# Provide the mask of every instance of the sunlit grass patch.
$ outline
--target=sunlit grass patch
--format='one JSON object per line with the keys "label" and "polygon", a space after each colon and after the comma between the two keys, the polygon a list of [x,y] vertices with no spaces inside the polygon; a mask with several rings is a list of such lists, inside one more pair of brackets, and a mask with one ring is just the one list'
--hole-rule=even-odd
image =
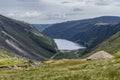
{"label": "sunlit grass patch", "polygon": [[81,59],[76,59],[68,60],[70,59],[62,60],[57,60],[45,61],[43,65],[44,66],[36,67],[29,67],[25,69],[21,70],[1,70],[0,75],[0,79],[7,80],[119,80],[120,78],[120,58],[113,58],[115,59],[103,60],[88,61]]}
{"label": "sunlit grass patch", "polygon": [[14,65],[18,66],[22,66],[20,67],[24,66],[23,67],[28,65],[28,64],[24,62],[26,61],[19,60],[15,60],[11,58],[4,58],[0,59],[0,68],[9,67],[13,67]]}
{"label": "sunlit grass patch", "polygon": [[46,64],[44,65],[54,66],[54,67],[58,66],[58,67],[71,66],[78,65],[86,62],[86,60],[82,59],[67,59],[63,60],[54,60],[43,62]]}

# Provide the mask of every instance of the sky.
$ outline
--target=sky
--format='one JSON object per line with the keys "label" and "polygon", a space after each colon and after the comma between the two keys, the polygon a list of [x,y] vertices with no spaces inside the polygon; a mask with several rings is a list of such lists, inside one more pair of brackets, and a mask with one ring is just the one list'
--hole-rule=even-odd
{"label": "sky", "polygon": [[0,0],[0,14],[8,17],[23,21],[30,23],[39,24],[47,24],[58,23],[67,21],[78,20],[90,18],[102,16],[120,16],[120,0]]}

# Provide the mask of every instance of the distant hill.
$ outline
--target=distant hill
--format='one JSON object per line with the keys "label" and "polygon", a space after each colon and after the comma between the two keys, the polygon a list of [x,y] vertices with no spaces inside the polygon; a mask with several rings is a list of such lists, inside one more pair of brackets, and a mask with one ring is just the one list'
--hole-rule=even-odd
{"label": "distant hill", "polygon": [[50,38],[46,36],[45,36],[42,34],[31,25],[27,23],[22,22],[17,20],[15,20],[5,17],[1,15],[0,16],[0,48],[2,48],[13,53],[16,53],[18,55],[33,59],[42,60],[47,60],[52,56],[55,54],[56,54],[56,47],[57,49],[55,42]]}
{"label": "distant hill", "polygon": [[53,25],[51,24],[32,24],[33,26],[41,32],[45,30],[47,28]]}
{"label": "distant hill", "polygon": [[120,25],[118,24],[120,21],[120,17],[112,16],[104,16],[95,18],[88,19],[75,21],[71,21],[55,24],[47,28],[43,31],[43,34],[48,35],[50,37],[55,38],[59,38],[71,40],[71,41],[76,42],[80,44],[82,44],[87,47],[88,51],[92,48],[94,47],[103,41],[107,39],[111,36],[119,31],[120,31]]}

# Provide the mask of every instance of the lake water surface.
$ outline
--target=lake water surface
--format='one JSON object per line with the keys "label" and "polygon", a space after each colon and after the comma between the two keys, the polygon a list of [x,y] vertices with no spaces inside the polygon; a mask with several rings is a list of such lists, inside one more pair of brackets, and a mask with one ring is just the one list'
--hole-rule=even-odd
{"label": "lake water surface", "polygon": [[57,45],[59,50],[72,50],[85,49],[85,47],[83,46],[68,40],[64,39],[54,39],[54,40]]}

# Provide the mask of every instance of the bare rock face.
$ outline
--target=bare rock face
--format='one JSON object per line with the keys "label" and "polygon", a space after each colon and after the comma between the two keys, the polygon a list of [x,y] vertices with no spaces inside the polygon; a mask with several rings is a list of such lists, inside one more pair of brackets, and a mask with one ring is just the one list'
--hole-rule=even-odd
{"label": "bare rock face", "polygon": [[87,60],[97,60],[110,59],[114,57],[108,53],[104,51],[100,51],[95,53],[94,54],[87,58]]}

